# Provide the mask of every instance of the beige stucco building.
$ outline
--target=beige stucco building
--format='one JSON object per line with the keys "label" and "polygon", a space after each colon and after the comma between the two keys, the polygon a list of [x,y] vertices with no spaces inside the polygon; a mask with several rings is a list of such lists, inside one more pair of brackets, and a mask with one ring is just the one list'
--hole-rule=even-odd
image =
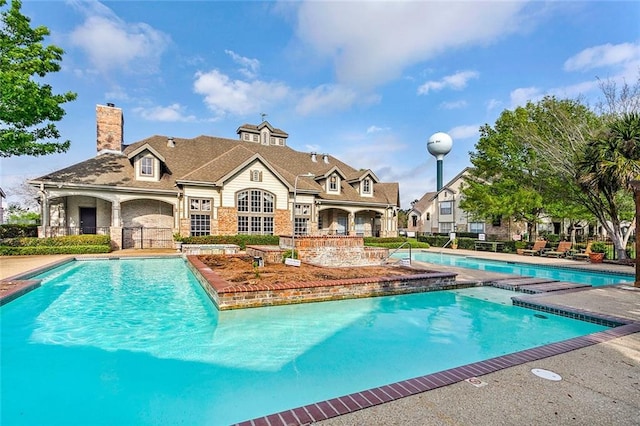
{"label": "beige stucco building", "polygon": [[469,172],[468,166],[444,185],[440,191],[425,193],[420,199],[413,203],[408,215],[408,226],[406,230],[421,233],[444,233],[459,232],[485,234],[505,239],[510,239],[520,234],[523,226],[508,222],[507,219],[499,218],[491,222],[475,218],[459,206],[462,199],[461,187],[464,183],[464,178]]}
{"label": "beige stucco building", "polygon": [[97,106],[97,153],[95,157],[29,181],[39,191],[42,210],[41,236],[81,233],[109,233],[115,248],[142,247],[169,247],[174,233],[186,236],[252,234],[301,235],[337,235],[396,236],[399,201],[399,184],[381,182],[373,171],[353,168],[332,155],[297,151],[287,146],[289,134],[265,121],[258,125],[244,124],[237,129],[238,139],[203,136],[187,139],[155,135],[129,145],[124,145],[124,121],[121,109],[109,104]]}

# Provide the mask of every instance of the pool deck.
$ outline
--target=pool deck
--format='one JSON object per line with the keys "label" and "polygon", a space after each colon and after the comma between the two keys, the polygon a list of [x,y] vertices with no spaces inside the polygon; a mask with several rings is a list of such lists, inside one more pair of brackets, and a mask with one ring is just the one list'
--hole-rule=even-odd
{"label": "pool deck", "polygon": [[[376,392],[365,391],[342,402],[338,399],[309,406],[248,422],[254,425],[316,423],[326,425],[529,425],[552,424],[593,425],[640,425],[640,289],[627,285],[620,285],[561,291],[531,295],[519,294],[518,298],[532,304],[624,321],[628,325],[586,338],[573,339],[569,344],[556,345],[550,356],[545,356],[545,348],[532,350],[531,362],[525,357],[510,367],[480,365],[446,374],[430,375],[431,379],[409,380]],[[444,249],[442,253],[466,255],[505,261],[542,264],[563,267],[574,267],[616,273],[634,273],[633,267],[608,264],[593,264],[573,260],[520,256],[508,254]],[[21,257],[0,257],[0,279],[11,278],[75,256],[25,256]],[[505,278],[502,274],[436,265],[430,269],[458,273],[458,280],[478,281]],[[172,250],[136,250],[115,252],[114,256],[176,255]],[[551,370],[562,377],[562,381],[551,381],[532,374],[531,369]],[[343,414],[332,418],[332,407],[350,402],[353,408],[338,407]],[[463,377],[468,379],[472,375],[477,379],[466,381]]]}

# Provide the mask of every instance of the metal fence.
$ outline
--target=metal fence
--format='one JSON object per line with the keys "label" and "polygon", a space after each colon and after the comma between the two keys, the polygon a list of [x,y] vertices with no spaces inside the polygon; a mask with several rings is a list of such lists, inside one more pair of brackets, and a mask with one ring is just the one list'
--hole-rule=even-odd
{"label": "metal fence", "polygon": [[[605,259],[612,260],[618,260],[618,254],[614,246],[613,242],[609,241],[604,241],[606,246]],[[636,259],[636,253],[635,240],[630,238],[630,240],[627,245],[625,251],[628,259]]]}
{"label": "metal fence", "polygon": [[134,248],[138,249],[161,248],[173,248],[173,234],[171,228],[132,227],[123,227],[122,242],[122,249]]}

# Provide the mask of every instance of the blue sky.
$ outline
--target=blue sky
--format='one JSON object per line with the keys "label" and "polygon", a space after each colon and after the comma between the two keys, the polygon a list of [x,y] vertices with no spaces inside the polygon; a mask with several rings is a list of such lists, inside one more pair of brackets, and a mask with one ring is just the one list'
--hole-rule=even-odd
{"label": "blue sky", "polygon": [[478,126],[494,123],[501,112],[549,94],[564,98],[582,97],[592,104],[599,98],[598,78],[634,82],[640,71],[640,2],[596,1],[571,2],[445,1],[382,2],[378,1],[331,2],[141,1],[93,2],[73,1],[24,1],[22,11],[36,25],[45,25],[52,32],[45,42],[65,49],[61,71],[45,76],[56,92],[76,91],[78,100],[64,105],[67,114],[58,125],[64,138],[73,141],[68,153],[43,157],[1,158],[1,186],[11,201],[19,201],[21,182],[93,157],[96,153],[95,105],[110,102],[123,109],[125,117],[125,143],[132,143],[155,134],[191,138],[202,134],[234,138],[241,123],[259,124],[263,112],[271,124],[289,133],[288,145],[297,150],[330,154],[358,168],[371,168],[383,182],[399,182],[402,208],[436,187],[436,160],[426,152],[426,141],[434,132],[445,131],[453,137],[453,150],[444,158],[444,183],[469,165],[469,155],[478,139]]}

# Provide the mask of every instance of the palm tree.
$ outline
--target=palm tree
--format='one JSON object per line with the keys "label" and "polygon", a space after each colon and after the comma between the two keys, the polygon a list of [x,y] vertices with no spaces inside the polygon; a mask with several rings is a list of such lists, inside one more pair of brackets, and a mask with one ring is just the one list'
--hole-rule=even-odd
{"label": "palm tree", "polygon": [[635,220],[624,236],[621,231],[621,224],[620,197],[627,197],[632,190],[631,181],[640,177],[640,113],[632,112],[615,119],[596,134],[587,144],[578,165],[578,181],[582,190],[592,197],[600,198],[605,207],[604,212],[606,216],[596,214],[614,243],[618,259],[627,259],[625,248],[629,237],[635,225]]}

